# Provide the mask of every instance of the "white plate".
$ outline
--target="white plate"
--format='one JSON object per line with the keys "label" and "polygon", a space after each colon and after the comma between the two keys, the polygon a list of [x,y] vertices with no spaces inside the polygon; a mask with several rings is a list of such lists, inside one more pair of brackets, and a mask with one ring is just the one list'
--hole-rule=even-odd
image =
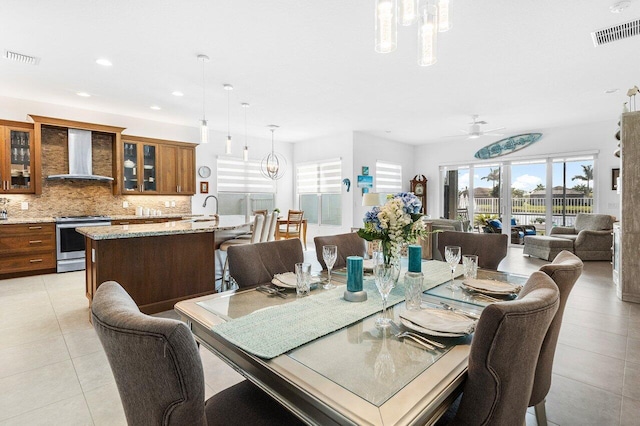
{"label": "white plate", "polygon": [[418,327],[424,330],[447,334],[462,335],[468,334],[474,330],[476,321],[465,316],[451,311],[442,309],[427,308],[414,311],[410,311],[402,312],[399,316],[407,322],[412,323],[414,327]]}
{"label": "white plate", "polygon": [[[277,274],[275,275],[281,279],[274,277],[271,282],[275,285],[279,287],[292,289],[296,289],[296,281],[297,281],[295,273],[291,272],[281,274]],[[310,284],[321,282],[319,277],[311,277]]]}
{"label": "white plate", "polygon": [[400,318],[402,325],[411,330],[419,333],[428,335],[436,337],[461,337],[465,335],[464,333],[459,334],[457,333],[450,333],[440,332],[432,330],[426,329],[408,321],[403,318]]}
{"label": "white plate", "polygon": [[522,287],[506,282],[483,279],[463,279],[463,285],[474,291],[486,294],[503,295],[508,295],[518,293]]}
{"label": "white plate", "polygon": [[363,262],[363,270],[367,272],[372,272],[374,268],[374,259],[364,259]]}

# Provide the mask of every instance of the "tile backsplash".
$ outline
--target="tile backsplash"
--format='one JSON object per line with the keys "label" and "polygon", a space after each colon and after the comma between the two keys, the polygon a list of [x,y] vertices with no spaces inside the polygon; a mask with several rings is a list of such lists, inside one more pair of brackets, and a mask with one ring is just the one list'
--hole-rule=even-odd
{"label": "tile backsplash", "polygon": [[[10,201],[7,209],[9,218],[28,218],[85,215],[134,215],[136,207],[140,207],[161,210],[163,214],[191,214],[191,196],[150,196],[113,195],[111,182],[88,181],[46,180],[47,175],[68,173],[67,128],[42,126],[42,192],[39,196],[27,194],[5,195]],[[112,177],[112,147],[114,136],[93,131],[92,138],[93,174]],[[175,207],[165,207],[165,202],[175,202]],[[27,211],[21,208],[23,202],[29,203]],[[125,201],[130,205],[126,208],[122,208]]]}

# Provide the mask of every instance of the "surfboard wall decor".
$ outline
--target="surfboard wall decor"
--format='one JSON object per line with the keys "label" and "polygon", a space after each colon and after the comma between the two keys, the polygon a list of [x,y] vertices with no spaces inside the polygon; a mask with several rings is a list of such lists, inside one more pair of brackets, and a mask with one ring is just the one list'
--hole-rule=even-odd
{"label": "surfboard wall decor", "polygon": [[482,159],[489,159],[513,153],[522,149],[536,142],[542,137],[542,133],[529,133],[525,134],[522,134],[505,138],[490,144],[482,148],[475,153],[475,158]]}

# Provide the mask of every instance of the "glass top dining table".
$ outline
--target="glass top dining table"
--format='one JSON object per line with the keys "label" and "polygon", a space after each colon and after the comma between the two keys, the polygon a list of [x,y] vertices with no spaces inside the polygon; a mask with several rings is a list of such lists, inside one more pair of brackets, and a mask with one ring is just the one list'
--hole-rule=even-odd
{"label": "glass top dining table", "polygon": [[[396,324],[386,329],[377,329],[374,323],[377,313],[289,351],[271,359],[263,359],[239,348],[212,330],[218,324],[231,321],[270,307],[296,302],[295,290],[288,290],[286,298],[265,294],[252,288],[221,293],[183,301],[176,304],[175,309],[187,323],[198,341],[243,375],[309,424],[352,424],[391,425],[430,424],[438,419],[458,395],[465,377],[471,336],[452,338],[428,337],[446,346],[430,350],[409,340],[394,337],[401,329],[398,315],[406,309],[403,301],[388,309]],[[489,301],[478,299],[459,288],[461,280],[457,279],[453,290],[447,281],[426,291],[421,295],[425,306],[441,306],[440,301],[468,312],[479,314]],[[479,270],[478,277],[524,284],[526,276],[501,272]],[[326,291],[344,291],[345,277],[334,273],[331,278],[339,287],[335,290],[323,290],[321,286],[312,292],[311,297]],[[324,321],[321,315],[309,321]]]}

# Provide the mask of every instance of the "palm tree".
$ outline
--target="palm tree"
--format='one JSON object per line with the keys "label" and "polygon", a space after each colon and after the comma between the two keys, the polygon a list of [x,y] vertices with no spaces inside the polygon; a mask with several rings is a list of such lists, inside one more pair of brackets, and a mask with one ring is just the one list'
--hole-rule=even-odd
{"label": "palm tree", "polygon": [[586,181],[586,188],[585,195],[588,197],[591,191],[590,187],[590,183],[593,179],[593,166],[591,165],[582,165],[583,173],[582,175],[577,175],[572,178],[572,181],[577,180]]}

